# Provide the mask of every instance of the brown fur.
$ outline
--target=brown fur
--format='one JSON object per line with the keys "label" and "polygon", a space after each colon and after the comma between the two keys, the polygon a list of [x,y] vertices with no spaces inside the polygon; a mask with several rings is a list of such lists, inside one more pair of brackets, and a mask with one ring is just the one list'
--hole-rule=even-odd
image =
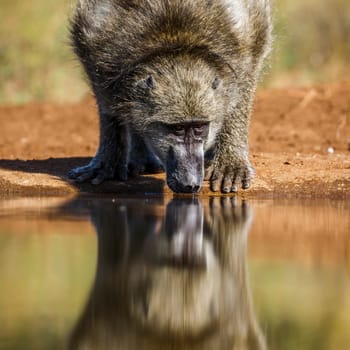
{"label": "brown fur", "polygon": [[[207,160],[207,177],[211,180],[212,190],[225,192],[236,191],[238,181],[247,189],[254,172],[248,160],[248,126],[256,85],[263,61],[269,51],[271,26],[268,0],[109,0],[79,0],[72,24],[72,40],[74,48],[85,69],[96,97],[100,115],[100,146],[95,158],[87,166],[73,170],[69,175],[79,181],[90,179],[96,184],[110,178],[127,179],[129,164],[133,162],[144,168],[148,165],[157,165],[158,159],[167,172],[168,184],[176,191],[182,192],[186,187],[194,192],[199,188],[203,179],[204,153]],[[190,144],[196,147],[183,147],[181,139],[172,137],[173,129],[165,129],[163,125],[192,127],[209,124],[209,130],[198,139],[188,138]],[[135,156],[133,150],[134,134],[138,135],[137,147],[141,141],[144,154]],[[170,173],[168,166],[170,149],[175,160],[175,175]],[[197,163],[197,167],[189,168],[181,162],[185,157],[187,164]]]}

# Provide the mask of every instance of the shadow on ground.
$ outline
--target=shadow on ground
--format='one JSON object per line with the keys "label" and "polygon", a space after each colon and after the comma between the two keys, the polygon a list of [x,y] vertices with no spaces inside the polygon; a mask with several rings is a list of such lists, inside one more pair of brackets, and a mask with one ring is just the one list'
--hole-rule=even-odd
{"label": "shadow on ground", "polygon": [[85,157],[69,157],[67,158],[51,158],[43,160],[0,160],[0,169],[33,174],[46,174],[64,181],[68,184],[76,188],[78,191],[90,193],[107,193],[134,194],[157,193],[162,193],[164,190],[164,183],[163,179],[151,176],[141,176],[131,179],[126,182],[112,181],[107,181],[97,187],[87,183],[78,184],[68,179],[67,174],[70,169],[87,164],[91,158]]}

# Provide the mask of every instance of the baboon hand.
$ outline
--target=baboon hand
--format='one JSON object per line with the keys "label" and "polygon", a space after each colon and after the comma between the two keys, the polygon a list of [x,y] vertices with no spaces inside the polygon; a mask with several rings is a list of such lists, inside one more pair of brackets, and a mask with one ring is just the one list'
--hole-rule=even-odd
{"label": "baboon hand", "polygon": [[210,181],[210,187],[213,192],[217,192],[221,191],[223,193],[237,192],[240,184],[241,184],[242,189],[248,189],[253,178],[255,174],[254,168],[253,168],[248,159],[236,158],[230,158],[224,160],[217,156],[207,168],[205,175],[205,179]]}
{"label": "baboon hand", "polygon": [[127,167],[125,166],[116,167],[113,163],[103,161],[97,156],[86,165],[72,169],[68,174],[68,177],[73,180],[80,183],[84,182],[89,181],[94,185],[98,185],[107,180],[113,179],[115,178],[121,181],[126,181],[128,177],[127,174]]}

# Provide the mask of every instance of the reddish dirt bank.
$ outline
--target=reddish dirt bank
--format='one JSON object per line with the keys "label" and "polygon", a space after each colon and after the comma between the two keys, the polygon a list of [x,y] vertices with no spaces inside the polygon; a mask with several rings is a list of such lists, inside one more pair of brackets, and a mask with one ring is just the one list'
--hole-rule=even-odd
{"label": "reddish dirt bank", "polygon": [[[296,88],[259,91],[250,131],[251,159],[257,171],[257,175],[251,190],[244,192],[249,196],[310,196],[343,198],[350,197],[350,82],[310,88]],[[152,193],[169,192],[168,188],[164,186],[163,175],[143,177],[123,183],[109,182],[97,187],[86,185],[77,187],[66,180],[65,175],[70,168],[87,162],[96,150],[98,139],[98,122],[94,101],[89,98],[78,104],[60,105],[47,103],[0,107],[0,195],[22,194],[29,195],[58,195],[78,192]],[[207,183],[202,193],[210,194]]]}

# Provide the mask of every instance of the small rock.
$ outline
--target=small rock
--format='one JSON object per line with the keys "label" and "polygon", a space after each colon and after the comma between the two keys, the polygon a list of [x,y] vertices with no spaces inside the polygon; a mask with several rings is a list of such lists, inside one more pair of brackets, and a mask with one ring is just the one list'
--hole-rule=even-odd
{"label": "small rock", "polygon": [[328,153],[330,154],[334,154],[334,148],[333,147],[329,147],[327,150]]}

